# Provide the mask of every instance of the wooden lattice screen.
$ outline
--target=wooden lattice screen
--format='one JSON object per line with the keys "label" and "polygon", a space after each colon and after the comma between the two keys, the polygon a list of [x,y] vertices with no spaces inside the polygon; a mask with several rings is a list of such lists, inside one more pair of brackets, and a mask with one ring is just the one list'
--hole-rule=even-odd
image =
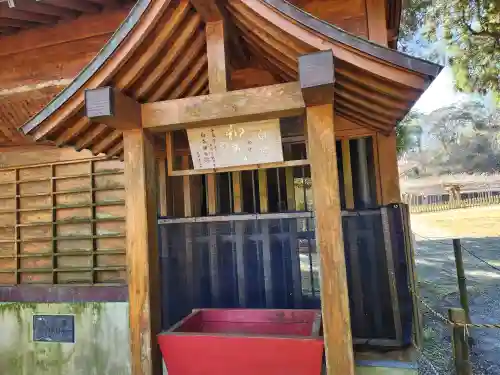
{"label": "wooden lattice screen", "polygon": [[22,284],[29,283],[52,284],[113,284],[126,282],[125,251],[125,216],[123,163],[119,160],[101,159],[91,159],[12,168],[0,169],[0,284]]}

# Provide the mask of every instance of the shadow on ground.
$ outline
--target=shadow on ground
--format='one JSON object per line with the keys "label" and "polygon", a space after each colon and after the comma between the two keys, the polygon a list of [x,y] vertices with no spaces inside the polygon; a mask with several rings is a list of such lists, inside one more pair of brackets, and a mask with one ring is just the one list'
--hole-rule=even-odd
{"label": "shadow on ground", "polygon": [[[447,309],[451,307],[460,307],[452,241],[444,239],[434,240],[416,237],[416,262],[420,293],[424,301],[441,314],[447,317]],[[469,299],[472,323],[500,323],[500,271],[496,270],[472,256],[464,250],[463,255]],[[423,374],[454,374],[451,349],[450,329],[437,315],[423,308],[424,322],[424,355],[432,364],[434,369],[424,366]],[[500,329],[471,329],[470,333],[474,340],[474,344],[471,351],[471,359],[474,375],[500,375]],[[494,266],[500,268],[500,238],[462,238],[463,247]]]}

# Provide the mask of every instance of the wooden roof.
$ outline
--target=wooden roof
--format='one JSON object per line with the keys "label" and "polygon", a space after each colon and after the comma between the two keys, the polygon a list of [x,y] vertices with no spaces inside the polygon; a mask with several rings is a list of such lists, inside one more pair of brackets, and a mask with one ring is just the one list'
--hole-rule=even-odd
{"label": "wooden roof", "polygon": [[[9,17],[23,18],[14,23],[20,27],[11,27],[6,34],[4,28],[0,27],[0,147],[7,147],[33,144],[33,140],[22,133],[17,128],[46,106],[53,98],[73,80],[106,43],[129,13],[134,2],[133,0],[102,2],[107,7],[87,1],[74,0],[44,1],[37,2],[33,0],[16,0],[10,9],[7,2],[0,1],[0,25],[12,22],[18,18],[5,18]],[[52,11],[55,15],[57,3],[57,11],[61,11],[61,17],[57,19],[57,24],[34,22],[24,20],[30,16]],[[64,10],[71,7],[81,10],[71,13],[76,19],[66,17]]]}
{"label": "wooden roof", "polygon": [[0,36],[7,35],[11,35],[23,30],[40,27],[54,25],[61,22],[76,18],[84,14],[98,13],[108,8],[118,7],[127,3],[132,3],[134,0],[45,0],[41,1],[29,0],[0,0]]}
{"label": "wooden roof", "polygon": [[[200,95],[208,93],[208,78],[204,23],[189,1],[139,0],[126,20],[99,54],[64,91],[22,127],[23,132],[32,136],[36,141],[49,140],[61,146],[72,145],[78,150],[87,148],[96,154],[104,152],[112,156],[121,156],[123,152],[122,133],[103,124],[90,123],[83,113],[84,90],[111,84],[144,103]],[[335,107],[337,114],[371,129],[390,131],[407,112],[440,71],[440,66],[383,47],[347,33],[308,14],[282,0],[227,0],[228,21],[234,26],[234,35],[240,48],[249,54],[248,58],[256,60],[281,82],[297,81],[297,60],[300,55],[320,50],[331,49],[335,56],[336,92]]]}

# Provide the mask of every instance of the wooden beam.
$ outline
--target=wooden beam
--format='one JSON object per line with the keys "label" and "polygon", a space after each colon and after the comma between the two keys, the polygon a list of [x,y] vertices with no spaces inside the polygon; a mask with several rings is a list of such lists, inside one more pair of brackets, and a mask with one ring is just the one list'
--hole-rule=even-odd
{"label": "wooden beam", "polygon": [[350,153],[350,139],[343,139],[341,142],[342,156],[344,187],[346,207],[348,209],[354,209],[354,192],[352,172],[352,167]]}
{"label": "wooden beam", "polygon": [[160,330],[160,297],[158,285],[160,285],[159,257],[157,239],[157,186],[156,161],[152,136],[142,129],[124,131],[125,179],[127,228],[126,249],[128,275],[131,363],[132,375],[150,375],[162,373],[162,361],[156,337]]}
{"label": "wooden beam", "polygon": [[216,0],[190,0],[191,4],[195,7],[196,11],[200,14],[203,20],[208,23],[212,22],[223,21],[223,12],[220,4],[220,1]]}
{"label": "wooden beam", "polygon": [[401,202],[401,198],[399,180],[399,175],[397,155],[397,139],[394,131],[392,134],[388,136],[378,133],[374,139],[377,145],[378,163],[379,172],[378,174],[380,183],[381,201],[380,203],[384,205],[392,203],[397,203]]}
{"label": "wooden beam", "polygon": [[377,135],[377,133],[374,133],[371,137],[372,141],[373,163],[375,171],[375,182],[376,198],[377,204],[381,205],[382,203],[381,183],[380,170],[380,166],[379,168],[380,162]]}
{"label": "wooden beam", "polygon": [[[244,65],[248,60],[248,56],[245,54],[244,49],[239,43],[238,34],[232,22],[230,22],[230,18],[223,4],[226,0],[191,0],[191,2],[200,16],[206,23],[206,27],[207,35],[209,32],[210,24],[220,23],[224,23],[225,31],[226,35],[225,36],[227,40],[232,47],[233,57],[232,61],[238,65]],[[228,54],[226,54],[226,58],[228,59]]]}
{"label": "wooden beam", "polygon": [[300,115],[304,113],[305,106],[300,89],[299,83],[293,82],[270,86],[234,91],[160,102],[143,104],[142,113],[143,127],[157,132],[187,128],[200,127],[270,119],[281,117],[288,117]]}
{"label": "wooden beam", "polygon": [[388,34],[386,18],[386,0],[366,0],[366,5],[367,17],[369,40],[386,47],[388,46]]}
{"label": "wooden beam", "polygon": [[232,181],[233,203],[233,212],[235,213],[239,213],[243,212],[243,197],[242,178],[242,174],[241,170],[236,172],[232,172],[231,175]]}
{"label": "wooden beam", "polygon": [[265,213],[269,212],[269,208],[268,187],[267,170],[265,169],[259,169],[258,172],[258,179],[259,195],[260,213]]}
{"label": "wooden beam", "polygon": [[[213,94],[227,92],[228,86],[228,69],[226,47],[226,38],[225,25],[222,14],[215,0],[195,0],[195,7],[201,13],[203,18],[207,21],[206,26],[207,51],[208,69],[209,92]],[[206,175],[207,201],[208,215],[216,215],[218,209],[216,175],[214,172]],[[209,230],[211,238],[215,236],[214,227],[210,226]],[[218,289],[214,294],[218,296]]]}
{"label": "wooden beam", "polygon": [[90,120],[110,126],[116,129],[125,130],[129,129],[140,128],[141,118],[141,105],[133,99],[125,95],[120,91],[112,87],[109,86],[100,88],[87,90],[85,92],[85,114]]}
{"label": "wooden beam", "polygon": [[213,215],[217,214],[218,209],[217,194],[217,186],[216,175],[215,173],[211,173],[206,175],[206,181],[207,187],[206,185],[207,193],[207,205],[208,213],[209,215]]}
{"label": "wooden beam", "polygon": [[[294,180],[294,167],[289,167],[285,169],[285,182],[286,186],[287,208],[288,211],[296,211],[295,187]],[[292,149],[291,144],[285,144],[284,147],[285,158],[292,159],[293,155],[292,154]]]}
{"label": "wooden beam", "polygon": [[[189,175],[185,175],[187,176],[183,176],[183,191],[184,213],[184,217],[189,217],[193,216],[193,212],[192,195],[192,188],[191,179]],[[185,155],[182,158],[181,164],[183,169],[189,169],[189,156]]]}
{"label": "wooden beam", "polygon": [[256,164],[246,165],[231,167],[217,168],[211,169],[191,169],[175,170],[169,171],[169,176],[179,176],[207,174],[214,173],[218,173],[231,172],[261,169],[280,168],[292,167],[309,165],[309,160],[303,159],[298,160],[293,160],[281,162],[276,162],[261,164]]}
{"label": "wooden beam", "polygon": [[210,22],[206,24],[207,51],[208,63],[209,87],[210,93],[222,93],[228,91],[228,71],[226,43],[226,34],[223,21],[219,21],[217,22]]}
{"label": "wooden beam", "polygon": [[168,182],[169,178],[167,172],[167,162],[165,158],[159,158],[157,162],[158,164],[158,174],[159,198],[158,207],[160,216],[166,216],[172,213],[168,206],[171,201],[168,199],[169,195],[169,189]]}
{"label": "wooden beam", "polygon": [[311,172],[313,188],[313,195],[316,218],[316,231],[319,248],[321,273],[321,298],[324,329],[325,355],[328,375],[338,374],[354,375],[354,365],[352,337],[349,310],[348,292],[342,231],[341,210],[338,186],[339,182],[336,152],[336,142],[334,128],[334,116],[333,93],[334,79],[333,56],[332,51],[324,51],[299,57],[299,70],[300,82],[305,94],[308,142],[308,157],[311,164]]}

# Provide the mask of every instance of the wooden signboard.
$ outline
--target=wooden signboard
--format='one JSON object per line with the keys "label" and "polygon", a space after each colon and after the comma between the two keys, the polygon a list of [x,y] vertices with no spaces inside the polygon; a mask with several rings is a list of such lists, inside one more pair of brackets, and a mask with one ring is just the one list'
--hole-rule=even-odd
{"label": "wooden signboard", "polygon": [[228,125],[190,129],[187,132],[193,163],[194,169],[209,169],[279,162],[283,162],[283,157],[279,118],[256,122],[241,123],[234,125]]}

